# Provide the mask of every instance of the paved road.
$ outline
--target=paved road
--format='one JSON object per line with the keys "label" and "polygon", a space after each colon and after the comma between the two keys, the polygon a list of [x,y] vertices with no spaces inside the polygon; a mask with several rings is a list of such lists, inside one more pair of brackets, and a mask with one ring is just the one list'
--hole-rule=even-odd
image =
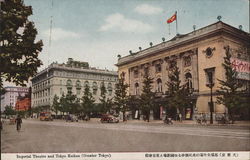
{"label": "paved road", "polygon": [[107,124],[103,124],[96,122],[92,123],[84,122],[78,122],[68,123],[60,121],[44,122],[33,120],[24,120],[21,132],[17,132],[14,125],[4,125],[4,129],[1,133],[1,149],[3,153],[36,152],[91,152],[95,151],[102,152],[106,152],[155,151],[179,151],[177,152],[186,151],[250,151],[250,133],[249,128],[215,127],[175,126],[176,125],[171,126],[162,124],[142,123],[137,123],[133,124],[129,123]]}

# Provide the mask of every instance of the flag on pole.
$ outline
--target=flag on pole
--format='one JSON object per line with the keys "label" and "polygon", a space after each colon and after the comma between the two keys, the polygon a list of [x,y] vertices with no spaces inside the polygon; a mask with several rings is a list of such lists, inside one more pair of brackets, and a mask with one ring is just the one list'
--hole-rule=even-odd
{"label": "flag on pole", "polygon": [[175,14],[168,19],[167,22],[167,23],[171,23],[177,19],[177,12],[175,12]]}

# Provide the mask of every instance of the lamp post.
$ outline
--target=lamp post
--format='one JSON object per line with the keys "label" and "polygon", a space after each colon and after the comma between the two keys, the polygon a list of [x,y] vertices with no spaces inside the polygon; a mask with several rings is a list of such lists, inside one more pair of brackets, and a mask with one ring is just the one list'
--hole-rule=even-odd
{"label": "lamp post", "polygon": [[209,84],[207,84],[207,87],[211,88],[210,89],[210,102],[208,102],[210,110],[210,124],[213,124],[213,115],[214,109],[213,100],[213,96],[212,89],[214,85],[213,80],[213,73],[212,72],[208,72]]}

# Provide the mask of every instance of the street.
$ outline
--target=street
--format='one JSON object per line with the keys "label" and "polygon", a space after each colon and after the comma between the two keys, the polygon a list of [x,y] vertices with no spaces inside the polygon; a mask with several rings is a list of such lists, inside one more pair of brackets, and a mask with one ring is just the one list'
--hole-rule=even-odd
{"label": "street", "polygon": [[101,123],[97,121],[93,122],[77,122],[53,121],[51,122],[28,119],[23,121],[22,127],[20,132],[16,132],[16,126],[5,123],[4,128],[1,133],[1,153],[18,153],[23,152],[27,153],[38,152],[92,152],[96,151],[101,152],[138,152],[143,151],[164,152],[213,151],[250,151],[250,136],[249,127],[238,128],[225,126],[217,127],[219,126],[192,126],[166,125],[162,123],[155,124],[142,122],[136,123],[125,122],[114,124]]}

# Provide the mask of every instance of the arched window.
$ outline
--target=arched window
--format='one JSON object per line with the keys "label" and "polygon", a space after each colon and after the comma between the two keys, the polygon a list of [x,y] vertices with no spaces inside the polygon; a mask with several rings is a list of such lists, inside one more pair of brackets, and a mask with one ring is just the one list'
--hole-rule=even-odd
{"label": "arched window", "polygon": [[87,81],[84,82],[84,87],[87,86],[89,86],[89,82]]}
{"label": "arched window", "polygon": [[190,91],[193,87],[192,84],[192,77],[191,72],[190,74],[189,72],[185,74],[185,79],[187,86],[187,87]]}
{"label": "arched window", "polygon": [[72,94],[72,88],[73,84],[72,86],[72,81],[68,79],[66,84],[67,86],[67,90],[68,94]]}
{"label": "arched window", "polygon": [[157,89],[156,87],[157,92],[162,92],[162,81],[159,77],[157,80]]}
{"label": "arched window", "polygon": [[76,83],[76,88],[81,88],[81,84],[80,80],[77,80]]}
{"label": "arched window", "polygon": [[76,83],[76,93],[78,96],[81,92],[81,84],[80,80],[77,80]]}
{"label": "arched window", "polygon": [[93,87],[93,94],[96,95],[97,93],[98,88],[97,83],[98,82],[93,82],[92,89]]}
{"label": "arched window", "polygon": [[135,83],[135,88],[134,92],[135,90],[135,95],[139,95],[139,84],[137,83]]}
{"label": "arched window", "polygon": [[72,86],[72,81],[68,79],[66,84],[68,85],[66,86]]}

